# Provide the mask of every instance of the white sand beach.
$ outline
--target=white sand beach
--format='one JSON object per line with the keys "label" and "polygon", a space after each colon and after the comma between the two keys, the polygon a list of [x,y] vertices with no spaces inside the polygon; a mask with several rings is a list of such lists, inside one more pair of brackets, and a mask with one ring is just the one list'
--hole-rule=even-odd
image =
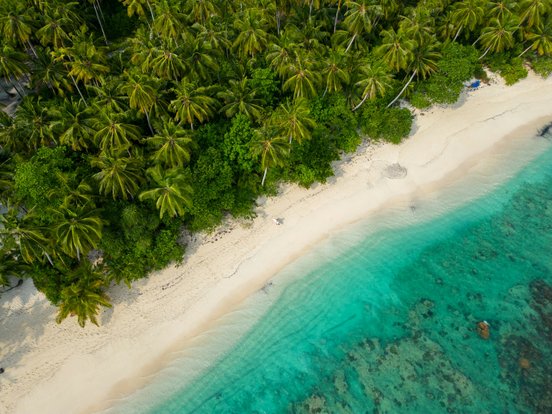
{"label": "white sand beach", "polygon": [[[400,145],[383,144],[362,146],[357,153],[336,164],[336,176],[326,184],[307,189],[283,184],[277,197],[259,201],[256,218],[249,220],[230,220],[210,235],[197,235],[191,242],[182,266],[168,268],[134,284],[131,291],[124,286],[115,286],[108,291],[114,306],[100,314],[101,326],[88,325],[82,330],[71,317],[59,325],[54,322],[56,311],[27,279],[22,287],[3,294],[0,307],[0,366],[6,369],[0,376],[0,413],[37,413],[46,414],[95,412],[109,407],[116,399],[141,386],[169,359],[170,351],[186,346],[186,341],[209,328],[216,320],[264,285],[278,270],[332,233],[399,200],[418,198],[444,187],[462,177],[466,171],[514,140],[534,134],[538,128],[552,121],[552,77],[545,80],[531,73],[529,77],[509,88],[493,76],[491,84],[464,93],[458,103],[450,107],[432,108],[422,113],[417,112],[412,135]],[[390,167],[397,163],[407,171]],[[282,218],[280,226],[273,221]]]}

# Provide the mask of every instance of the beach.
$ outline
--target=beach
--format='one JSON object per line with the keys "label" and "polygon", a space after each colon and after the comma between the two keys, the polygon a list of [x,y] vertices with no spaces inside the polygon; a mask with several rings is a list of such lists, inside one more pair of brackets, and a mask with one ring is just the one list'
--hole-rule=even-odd
{"label": "beach", "polygon": [[[212,327],[218,318],[233,309],[252,293],[262,288],[274,274],[318,242],[327,238],[343,227],[397,203],[418,200],[461,179],[469,169],[509,146],[521,137],[534,135],[538,128],[552,121],[552,79],[543,80],[532,73],[527,78],[509,88],[493,76],[491,85],[464,92],[459,102],[451,107],[433,108],[416,114],[412,135],[399,146],[387,144],[364,144],[354,156],[347,156],[335,166],[336,175],[326,184],[318,184],[309,190],[282,184],[278,197],[258,200],[257,215],[253,220],[229,220],[211,234],[193,236],[182,266],[166,269],[134,284],[131,291],[124,286],[115,286],[108,292],[113,301],[114,308],[102,311],[100,328],[89,326],[82,330],[71,318],[58,326],[54,321],[56,310],[26,280],[22,287],[4,294],[0,322],[0,362],[6,371],[0,378],[0,409],[7,413],[57,413],[61,412],[82,413],[98,411],[108,407],[119,398],[146,384],[159,369],[170,362],[172,352],[186,347],[187,341]],[[273,219],[282,219],[278,226]]]}

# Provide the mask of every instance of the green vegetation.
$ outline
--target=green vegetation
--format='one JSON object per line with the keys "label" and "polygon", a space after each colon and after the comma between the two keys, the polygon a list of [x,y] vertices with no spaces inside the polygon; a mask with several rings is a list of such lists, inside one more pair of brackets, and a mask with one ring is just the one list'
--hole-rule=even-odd
{"label": "green vegetation", "polygon": [[12,117],[0,113],[0,285],[8,286],[18,277],[29,277],[59,310],[58,321],[75,314],[79,324],[96,323],[99,310],[110,303],[106,291],[110,283],[128,283],[183,257],[183,247],[178,240],[183,227],[196,231],[215,227],[226,214],[245,216],[252,214],[253,200],[262,193],[273,193],[279,180],[291,181],[307,187],[333,175],[331,164],[343,152],[353,152],[361,141],[359,132],[373,139],[396,143],[409,134],[412,120],[410,110],[394,106],[399,99],[408,99],[416,107],[455,102],[468,79],[485,76],[481,65],[487,65],[512,83],[527,75],[526,62],[545,77],[551,72],[552,28],[550,0],[497,1],[493,0],[345,0],[289,1],[160,0],[3,0],[0,4],[0,96],[12,95],[20,101]]}

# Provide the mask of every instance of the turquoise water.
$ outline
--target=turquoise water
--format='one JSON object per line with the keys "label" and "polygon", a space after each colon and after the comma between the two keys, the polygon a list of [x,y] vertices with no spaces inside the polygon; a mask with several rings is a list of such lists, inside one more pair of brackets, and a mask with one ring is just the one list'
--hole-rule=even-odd
{"label": "turquoise water", "polygon": [[[314,255],[324,256],[335,248],[339,255],[312,267],[298,267],[306,273],[283,285],[268,286],[258,294],[267,296],[281,288],[270,307],[236,343],[193,381],[180,381],[178,372],[172,372],[171,389],[163,398],[133,411],[152,413],[552,413],[552,148],[548,147],[542,154],[509,180],[481,197],[450,211],[442,211],[430,221],[414,219],[423,211],[423,206],[411,206],[401,219],[405,225],[354,236],[354,243],[329,242]],[[490,323],[490,337],[485,341],[475,327],[482,319]]]}

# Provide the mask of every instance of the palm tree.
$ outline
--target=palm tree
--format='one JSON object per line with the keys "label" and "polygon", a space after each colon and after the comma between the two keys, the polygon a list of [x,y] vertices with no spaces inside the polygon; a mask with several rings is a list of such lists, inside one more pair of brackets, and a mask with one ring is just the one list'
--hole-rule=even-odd
{"label": "palm tree", "polygon": [[65,42],[69,40],[69,30],[66,30],[72,23],[68,16],[46,16],[45,22],[41,28],[36,31],[36,36],[44,47],[51,45],[56,49],[64,47]]}
{"label": "palm tree", "polygon": [[188,123],[193,131],[195,121],[202,123],[209,119],[214,113],[217,103],[217,101],[209,95],[210,88],[204,87],[198,87],[185,77],[178,85],[176,89],[173,89],[176,95],[176,99],[172,100],[169,105],[169,109],[176,113],[176,120],[182,122]]}
{"label": "palm tree", "polygon": [[156,88],[153,80],[145,76],[139,76],[130,74],[128,79],[122,87],[121,91],[127,94],[129,98],[129,104],[132,109],[136,109],[141,113],[145,114],[148,126],[152,134],[155,133],[152,127],[150,119],[150,113],[157,99],[158,90]]}
{"label": "palm tree", "polygon": [[378,96],[384,96],[391,83],[392,77],[385,69],[383,65],[378,62],[368,62],[360,67],[360,78],[354,85],[362,89],[362,99],[353,109],[355,112],[368,99],[374,99]]}
{"label": "palm tree", "polygon": [[133,198],[138,191],[143,180],[142,167],[142,162],[138,157],[132,156],[123,156],[120,154],[113,155],[108,153],[102,153],[97,157],[92,158],[90,162],[92,166],[100,169],[100,172],[93,175],[94,179],[98,180],[100,193],[106,196],[111,195],[113,199],[121,198],[126,201],[129,197]]}
{"label": "palm tree", "polygon": [[196,1],[186,3],[187,8],[186,10],[194,22],[205,22],[211,18],[215,16],[219,15],[219,10],[217,5],[213,1],[209,0],[194,0]]}
{"label": "palm tree", "polygon": [[524,22],[528,28],[541,24],[541,19],[545,16],[552,11],[552,5],[549,0],[522,0],[519,7],[521,12],[520,16],[522,25]]}
{"label": "palm tree", "polygon": [[316,122],[310,115],[310,109],[308,105],[308,101],[304,98],[298,98],[291,102],[288,101],[280,105],[274,115],[274,123],[282,135],[289,137],[290,146],[294,137],[299,144],[306,139],[310,139],[311,135],[311,131],[316,126]]}
{"label": "palm tree", "polygon": [[400,30],[408,38],[415,41],[418,44],[425,44],[430,41],[434,33],[435,22],[428,13],[429,12],[423,10],[421,11],[416,10],[412,12],[412,16],[403,16],[399,24]]}
{"label": "palm tree", "polygon": [[498,52],[511,48],[514,44],[514,39],[513,37],[514,33],[519,27],[513,16],[512,18],[508,18],[502,21],[498,19],[492,19],[489,27],[483,29],[480,39],[485,49],[484,53],[478,58],[481,59],[486,56],[489,51]]}
{"label": "palm tree", "polygon": [[336,50],[332,49],[328,51],[328,56],[322,59],[323,63],[322,70],[322,75],[325,80],[326,87],[324,92],[324,96],[328,92],[332,93],[342,90],[343,86],[348,84],[350,80],[347,58],[342,49]]}
{"label": "palm tree", "polygon": [[535,26],[531,29],[525,33],[526,40],[530,42],[529,46],[520,53],[519,58],[531,49],[537,52],[538,56],[548,55],[552,55],[552,20],[550,17],[546,23]]}
{"label": "palm tree", "polygon": [[32,148],[36,150],[42,146],[48,146],[56,142],[53,129],[51,113],[48,106],[43,103],[40,98],[36,99],[28,96],[21,101],[16,110],[15,125],[20,136],[25,142],[27,148]]}
{"label": "palm tree", "polygon": [[184,61],[177,51],[177,48],[175,43],[169,39],[163,43],[162,48],[152,47],[142,65],[142,71],[145,73],[152,73],[159,77],[169,80],[179,80],[186,69]]}
{"label": "palm tree", "polygon": [[350,40],[347,45],[345,52],[348,52],[356,38],[365,33],[371,33],[373,26],[374,10],[374,6],[370,0],[359,0],[357,1],[347,1],[347,11],[345,14],[344,24],[351,36]]}
{"label": "palm tree", "polygon": [[0,235],[2,235],[2,242],[4,247],[17,250],[21,258],[27,263],[32,263],[36,261],[43,261],[47,259],[51,262],[50,254],[52,250],[51,241],[42,227],[37,224],[38,216],[32,209],[22,216],[18,208],[8,206],[8,211],[0,216]]}
{"label": "palm tree", "polygon": [[152,28],[161,38],[170,39],[174,39],[178,44],[178,41],[186,31],[186,27],[184,23],[185,17],[178,9],[178,7],[167,0],[161,0],[156,6],[156,15],[153,21]]}
{"label": "palm tree", "polygon": [[518,7],[518,3],[514,0],[497,0],[495,1],[491,1],[489,7],[490,17],[498,18],[499,19],[503,19],[512,15],[516,11]]}
{"label": "palm tree", "polygon": [[387,108],[393,105],[399,98],[407,88],[416,76],[420,76],[425,79],[429,75],[437,70],[437,63],[436,63],[441,56],[437,49],[437,43],[431,43],[417,48],[413,53],[413,58],[412,63],[408,66],[412,73],[408,81],[395,98],[388,104]]}
{"label": "palm tree", "polygon": [[[72,59],[70,55],[70,50],[61,46],[60,48],[55,48],[51,53],[54,62],[59,62],[63,63],[64,67],[68,68]],[[69,76],[79,95],[85,105],[88,106],[83,94],[77,83],[75,78],[71,74]]]}
{"label": "palm tree", "polygon": [[67,205],[65,204],[58,209],[53,211],[57,219],[54,229],[58,245],[61,250],[68,255],[80,261],[81,254],[85,254],[91,249],[97,247],[101,238],[102,230],[104,222],[100,217],[97,209],[95,209],[89,204],[82,206]]}
{"label": "palm tree", "polygon": [[288,68],[295,59],[296,51],[299,48],[292,37],[292,32],[285,29],[282,33],[277,42],[271,44],[270,49],[266,56],[266,60],[270,63],[270,65],[280,76],[284,76]]}
{"label": "palm tree", "polygon": [[77,101],[73,99],[68,100],[64,100],[59,107],[51,107],[49,114],[52,118],[51,126],[52,130],[58,137],[60,143],[64,145],[68,145],[74,150],[81,150],[88,147],[95,133],[94,125],[97,121],[94,112],[84,104],[81,100]]}
{"label": "palm tree", "polygon": [[382,44],[376,49],[377,53],[382,56],[383,61],[387,64],[389,68],[396,72],[407,68],[413,58],[413,51],[416,45],[414,41],[407,38],[400,30],[397,33],[393,28],[381,31],[381,35],[383,36]]}
{"label": "palm tree", "polygon": [[12,1],[6,0],[0,5],[0,33],[2,36],[5,44],[12,42],[14,40],[25,47],[28,46],[36,57],[36,52],[30,42],[30,38],[33,31],[33,19],[26,9],[25,2],[21,2],[16,0]]}
{"label": "palm tree", "polygon": [[66,92],[73,92],[73,87],[69,79],[68,72],[65,66],[64,62],[54,59],[49,48],[42,48],[37,51],[37,56],[33,65],[33,71],[31,79],[31,84],[34,88],[39,89],[45,86],[49,88],[53,92],[65,98]]}
{"label": "palm tree", "polygon": [[116,152],[126,149],[131,146],[131,141],[139,141],[141,137],[141,132],[138,126],[124,122],[124,115],[108,111],[102,111],[95,123],[95,127],[97,131],[93,138],[102,151],[107,152],[111,151]]}
{"label": "palm tree", "polygon": [[6,204],[6,199],[9,195],[13,188],[14,183],[13,179],[14,173],[14,165],[11,154],[4,150],[5,149],[0,148],[0,204]]}
{"label": "palm tree", "polygon": [[289,144],[286,138],[276,134],[276,131],[272,128],[265,127],[261,131],[257,131],[257,137],[252,143],[252,153],[256,156],[261,156],[261,168],[264,170],[261,185],[264,186],[268,170],[269,167],[278,166],[283,166],[285,157],[289,154]]}
{"label": "palm tree", "polygon": [[483,21],[486,12],[485,7],[486,3],[485,0],[463,0],[454,4],[451,17],[453,24],[457,27],[457,31],[452,41],[456,41],[462,30],[466,28],[472,31]]}
{"label": "palm tree", "polygon": [[241,57],[254,56],[259,52],[263,50],[267,47],[269,39],[269,34],[263,29],[268,24],[264,16],[255,9],[248,9],[244,12],[243,19],[236,19],[234,22],[234,26],[239,33],[234,42],[233,47]]}
{"label": "palm tree", "polygon": [[130,18],[135,14],[139,16],[144,17],[146,13],[145,8],[146,4],[152,20],[153,22],[155,18],[151,3],[147,0],[123,0],[122,2],[127,8],[127,13]]}
{"label": "palm tree", "polygon": [[48,198],[51,200],[56,198],[61,199],[64,205],[74,205],[80,207],[90,203],[94,197],[92,187],[86,180],[82,180],[75,186],[74,179],[70,174],[57,171],[56,176],[57,180],[60,185],[47,193]]}
{"label": "palm tree", "polygon": [[248,79],[244,77],[241,81],[231,80],[229,81],[230,87],[228,90],[223,90],[216,95],[226,103],[219,111],[222,112],[229,118],[233,117],[235,114],[240,113],[246,115],[250,120],[260,120],[263,109],[261,105],[262,104],[262,100],[255,97],[256,95],[255,91],[250,87]]}
{"label": "palm tree", "polygon": [[207,80],[211,78],[212,74],[218,71],[219,67],[217,60],[217,51],[212,49],[209,43],[205,42],[200,39],[195,39],[187,42],[187,47],[185,52],[187,56],[185,60],[186,67],[192,78],[198,78],[202,80]]}
{"label": "palm tree", "polygon": [[156,207],[160,213],[161,220],[166,212],[171,217],[179,215],[181,216],[185,214],[185,207],[191,207],[192,203],[191,198],[192,190],[191,186],[187,183],[186,177],[176,169],[164,171],[159,165],[155,167],[147,170],[152,180],[153,188],[145,191],[138,196],[141,201],[150,199],[155,201]]}
{"label": "palm tree", "polygon": [[96,96],[93,102],[93,107],[97,110],[102,109],[118,113],[125,113],[129,108],[129,99],[127,95],[121,91],[121,85],[124,82],[117,78],[112,78],[107,82],[100,86],[91,85],[86,88]]}
{"label": "palm tree", "polygon": [[97,48],[94,44],[92,37],[83,34],[73,38],[73,46],[68,49],[71,58],[68,63],[69,71],[69,76],[74,77],[77,82],[82,81],[85,85],[92,82],[97,85],[102,84],[104,75],[109,72],[109,67],[107,64],[107,57],[104,48]]}
{"label": "palm tree", "polygon": [[[25,53],[19,52],[9,45],[5,43],[0,49],[0,78],[8,79],[19,96],[22,97],[22,92],[23,88],[19,80],[22,77],[26,75],[29,71],[27,63],[27,56]],[[14,83],[13,80],[19,85],[19,90]]]}
{"label": "palm tree", "polygon": [[[223,52],[227,51],[231,47],[231,43],[228,38],[228,34],[226,30],[217,30],[223,27],[223,23],[216,16],[209,19],[206,26],[196,22],[192,27],[196,33],[195,40],[208,44],[212,50]],[[212,23],[217,22],[219,23]]]}
{"label": "palm tree", "polygon": [[295,98],[305,97],[309,98],[317,95],[317,91],[316,87],[320,82],[320,73],[314,69],[313,62],[307,57],[297,56],[296,61],[289,66],[287,70],[287,78],[283,85],[283,90],[292,90]]}
{"label": "palm tree", "polygon": [[79,264],[78,268],[73,271],[76,281],[70,285],[62,289],[60,297],[59,310],[55,320],[59,324],[70,315],[76,315],[79,326],[84,327],[87,321],[89,321],[98,326],[97,316],[99,311],[100,306],[111,307],[110,299],[103,290],[106,284],[105,277],[101,269],[95,269],[88,261],[84,261]]}
{"label": "palm tree", "polygon": [[181,167],[190,160],[190,146],[193,142],[189,131],[182,129],[173,122],[166,119],[163,123],[162,130],[154,136],[147,139],[146,142],[156,149],[150,156],[154,161],[163,163],[169,169]]}

